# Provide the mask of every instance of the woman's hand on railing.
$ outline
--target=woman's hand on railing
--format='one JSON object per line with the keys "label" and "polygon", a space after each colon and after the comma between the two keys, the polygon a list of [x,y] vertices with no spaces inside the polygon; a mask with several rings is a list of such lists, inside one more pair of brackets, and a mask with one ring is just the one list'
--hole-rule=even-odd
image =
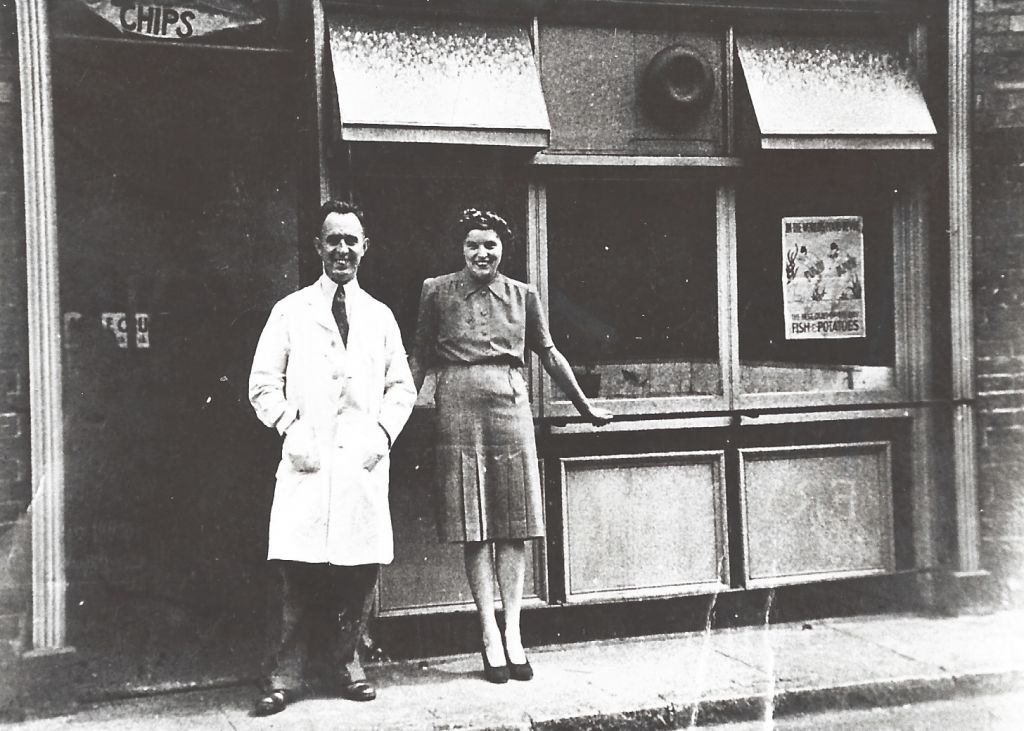
{"label": "woman's hand on railing", "polygon": [[614,419],[614,414],[610,410],[600,407],[596,407],[592,406],[588,403],[584,403],[580,411],[581,415],[594,426],[600,427],[608,423]]}

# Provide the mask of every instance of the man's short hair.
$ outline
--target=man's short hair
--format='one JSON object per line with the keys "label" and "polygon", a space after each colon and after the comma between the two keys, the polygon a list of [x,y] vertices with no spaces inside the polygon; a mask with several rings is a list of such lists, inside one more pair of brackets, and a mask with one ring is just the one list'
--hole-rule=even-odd
{"label": "man's short hair", "polygon": [[336,200],[326,200],[320,207],[318,217],[317,232],[321,231],[326,218],[333,213],[343,214],[352,213],[358,218],[365,232],[365,225],[364,214],[360,207],[350,201]]}

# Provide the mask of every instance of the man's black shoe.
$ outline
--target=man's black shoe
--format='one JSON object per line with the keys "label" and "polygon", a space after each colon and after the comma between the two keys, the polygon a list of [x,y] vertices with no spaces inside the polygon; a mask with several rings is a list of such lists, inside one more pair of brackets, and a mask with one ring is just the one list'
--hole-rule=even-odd
{"label": "man's black shoe", "polygon": [[287,691],[283,690],[274,690],[269,692],[258,700],[253,710],[253,715],[259,717],[273,715],[279,713],[285,709],[291,699]]}
{"label": "man's black shoe", "polygon": [[354,681],[343,684],[341,688],[341,697],[348,700],[364,702],[376,699],[376,690],[371,684],[365,681]]}

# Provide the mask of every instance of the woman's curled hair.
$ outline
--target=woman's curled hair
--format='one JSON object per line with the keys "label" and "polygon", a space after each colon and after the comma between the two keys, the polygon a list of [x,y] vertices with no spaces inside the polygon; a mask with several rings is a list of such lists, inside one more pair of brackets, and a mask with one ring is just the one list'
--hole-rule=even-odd
{"label": "woman's curled hair", "polygon": [[512,231],[507,221],[500,216],[490,211],[473,208],[468,208],[462,212],[455,226],[455,233],[458,243],[464,242],[468,232],[475,230],[491,230],[498,234],[504,247],[511,248],[513,241]]}

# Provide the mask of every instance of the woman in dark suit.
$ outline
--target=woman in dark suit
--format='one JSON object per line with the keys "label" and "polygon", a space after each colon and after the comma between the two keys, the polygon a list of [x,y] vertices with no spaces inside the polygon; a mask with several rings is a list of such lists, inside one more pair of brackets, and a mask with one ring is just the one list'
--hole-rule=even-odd
{"label": "woman in dark suit", "polygon": [[[522,644],[519,622],[525,571],[525,540],[544,537],[543,510],[535,438],[527,384],[522,374],[528,348],[538,354],[545,368],[586,419],[599,426],[613,419],[610,411],[592,406],[581,390],[566,359],[554,348],[536,290],[498,272],[504,246],[511,245],[511,232],[505,220],[491,212],[469,209],[460,216],[455,232],[464,252],[465,268],[455,273],[424,281],[411,366],[418,390],[428,370],[436,370],[438,515],[440,541],[464,544],[466,571],[481,622],[485,678],[494,683],[531,679],[533,674]],[[500,631],[494,612],[492,545],[505,620],[504,636]]]}

